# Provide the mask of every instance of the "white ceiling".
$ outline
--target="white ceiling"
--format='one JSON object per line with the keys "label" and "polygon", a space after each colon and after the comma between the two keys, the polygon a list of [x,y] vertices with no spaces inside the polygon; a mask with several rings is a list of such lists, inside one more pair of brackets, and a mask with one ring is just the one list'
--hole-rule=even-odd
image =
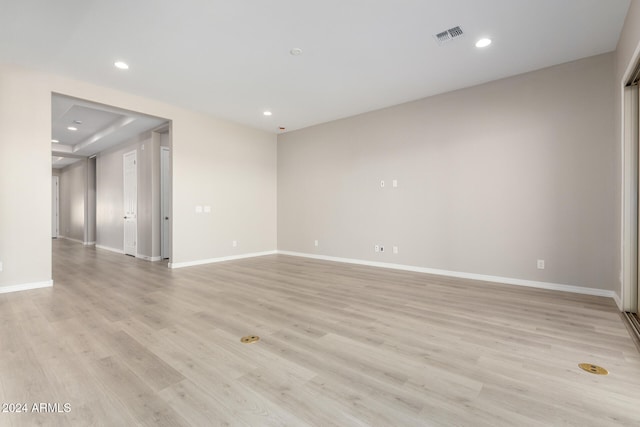
{"label": "white ceiling", "polygon": [[[168,122],[167,120],[117,108],[98,104],[57,94],[52,94],[52,168],[62,168],[74,163],[79,159],[88,157],[125,142],[147,131],[161,127]],[[78,130],[69,130],[68,127],[73,127]],[[54,144],[53,140],[59,141]]]}
{"label": "white ceiling", "polygon": [[[0,0],[0,62],[9,62],[64,75],[180,105],[275,133],[279,126],[296,129],[597,54],[614,51],[631,0],[326,0],[313,2],[297,0],[135,0]],[[432,35],[458,25],[465,31],[465,36],[439,48]],[[493,45],[481,50],[474,47],[475,41],[484,35],[493,38]],[[120,58],[130,64],[128,72],[115,69],[112,63]],[[291,48],[303,48],[302,56],[290,56]],[[274,112],[270,118],[261,114],[266,108]]]}

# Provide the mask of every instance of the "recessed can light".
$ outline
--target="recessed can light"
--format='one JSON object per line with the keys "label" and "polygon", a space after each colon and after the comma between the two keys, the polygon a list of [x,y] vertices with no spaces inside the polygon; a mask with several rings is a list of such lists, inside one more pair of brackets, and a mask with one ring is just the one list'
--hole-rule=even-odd
{"label": "recessed can light", "polygon": [[489,46],[492,42],[492,40],[488,38],[482,38],[476,42],[475,46],[479,48],[483,48]]}
{"label": "recessed can light", "polygon": [[52,139],[51,142],[54,143],[59,143],[59,140],[55,139]]}
{"label": "recessed can light", "polygon": [[129,65],[126,63],[122,61],[116,61],[114,64],[114,66],[120,69],[125,70],[129,69]]}
{"label": "recessed can light", "polygon": [[263,114],[265,116],[271,116],[272,114],[272,112],[270,111],[264,111]]}
{"label": "recessed can light", "polygon": [[77,131],[78,129],[76,127],[70,126],[66,128],[69,130],[72,131]]}
{"label": "recessed can light", "polygon": [[302,54],[302,49],[300,48],[293,48],[290,50],[290,54],[293,56],[298,56]]}

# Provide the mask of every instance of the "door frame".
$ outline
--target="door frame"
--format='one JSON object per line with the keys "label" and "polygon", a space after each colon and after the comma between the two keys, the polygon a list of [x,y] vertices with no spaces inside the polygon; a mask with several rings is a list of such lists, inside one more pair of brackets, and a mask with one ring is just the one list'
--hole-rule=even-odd
{"label": "door frame", "polygon": [[621,229],[621,245],[620,298],[616,301],[622,312],[637,312],[640,304],[640,295],[638,279],[638,267],[640,263],[638,246],[640,229],[639,220],[638,204],[640,188],[640,157],[639,143],[640,131],[640,92],[638,87],[629,87],[640,64],[640,44],[638,44],[619,83],[618,89],[620,94],[621,121],[620,125],[622,174],[621,197],[622,208]]}

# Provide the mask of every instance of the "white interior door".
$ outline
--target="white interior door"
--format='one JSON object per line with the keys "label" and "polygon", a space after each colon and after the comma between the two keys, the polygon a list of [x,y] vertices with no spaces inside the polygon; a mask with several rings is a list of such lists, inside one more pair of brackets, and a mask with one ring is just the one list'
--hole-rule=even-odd
{"label": "white interior door", "polygon": [[59,234],[59,176],[52,176],[52,238],[57,238]]}
{"label": "white interior door", "polygon": [[167,259],[171,257],[170,250],[171,246],[170,242],[170,226],[171,204],[170,198],[171,196],[170,151],[168,147],[161,147],[161,229],[161,255],[162,259]]}
{"label": "white interior door", "polygon": [[124,193],[124,253],[128,255],[137,256],[137,251],[136,247],[137,243],[137,154],[136,150],[123,155],[123,171]]}

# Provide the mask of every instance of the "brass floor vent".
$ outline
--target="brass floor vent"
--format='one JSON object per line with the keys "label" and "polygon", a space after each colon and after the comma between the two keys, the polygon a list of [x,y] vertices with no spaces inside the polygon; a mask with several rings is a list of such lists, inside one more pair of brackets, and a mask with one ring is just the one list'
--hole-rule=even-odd
{"label": "brass floor vent", "polygon": [[581,369],[587,372],[598,375],[608,375],[609,372],[606,369],[599,366],[587,363],[582,363],[578,365]]}
{"label": "brass floor vent", "polygon": [[246,336],[242,337],[240,341],[243,343],[248,344],[254,343],[258,341],[259,341],[260,337],[259,336],[251,335],[250,336]]}

